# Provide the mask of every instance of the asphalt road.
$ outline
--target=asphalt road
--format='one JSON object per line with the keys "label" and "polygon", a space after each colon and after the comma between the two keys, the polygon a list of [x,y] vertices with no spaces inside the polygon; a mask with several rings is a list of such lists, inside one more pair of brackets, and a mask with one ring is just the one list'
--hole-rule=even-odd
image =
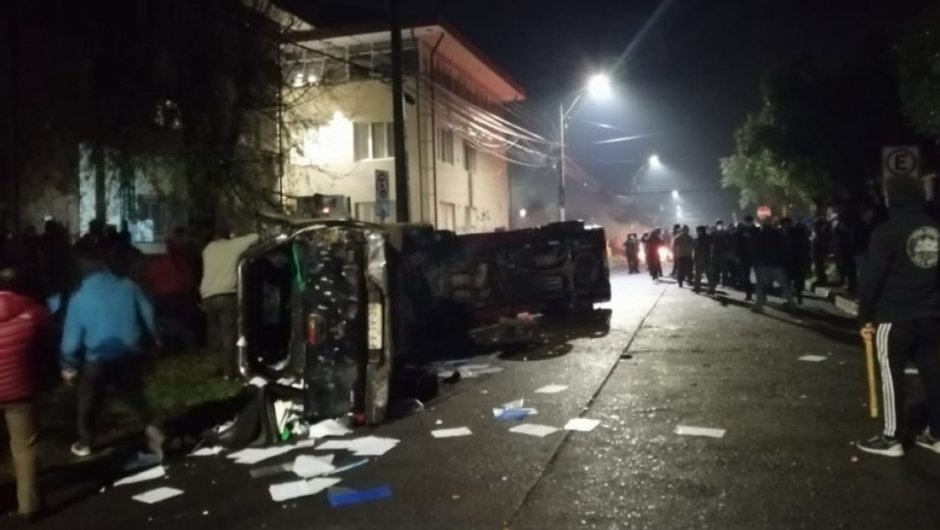
{"label": "asphalt road", "polygon": [[[323,493],[280,504],[269,499],[267,486],[292,479],[290,474],[252,480],[248,468],[219,457],[189,458],[169,464],[168,478],[96,492],[60,510],[34,527],[102,530],[135,528],[326,529],[432,529],[719,528],[723,529],[802,528],[940,528],[940,512],[933,503],[940,491],[940,456],[916,449],[900,460],[861,456],[848,442],[875,433],[879,425],[866,418],[863,358],[848,321],[833,315],[825,304],[811,301],[799,313],[787,314],[771,309],[765,316],[749,313],[735,293],[716,299],[697,296],[672,284],[653,284],[647,276],[614,276],[615,301],[599,309],[593,322],[547,323],[550,346],[484,360],[507,369],[499,374],[461,381],[424,412],[374,429],[370,434],[401,439],[399,446],[367,465],[342,474],[340,486],[358,489],[389,485],[391,499],[333,509]],[[491,408],[520,397],[539,412],[527,422],[560,427],[577,416],[603,420],[592,432],[561,432],[538,438],[507,432],[513,424],[493,420]],[[185,494],[152,506],[135,502],[130,497],[160,485],[183,489]],[[722,439],[675,436],[677,424],[727,429]],[[469,426],[473,436],[434,440],[432,429]],[[534,389],[553,383],[569,387],[558,394],[535,394]],[[797,360],[807,353],[827,357],[817,364]],[[267,461],[263,465],[289,461],[306,450]]]}

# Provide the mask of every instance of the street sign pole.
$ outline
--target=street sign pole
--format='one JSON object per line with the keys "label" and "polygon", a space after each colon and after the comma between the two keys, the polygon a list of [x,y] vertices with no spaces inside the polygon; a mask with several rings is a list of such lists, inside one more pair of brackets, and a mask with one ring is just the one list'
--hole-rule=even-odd
{"label": "street sign pole", "polygon": [[388,171],[382,170],[375,170],[375,216],[383,223],[390,215],[389,186],[389,175]]}

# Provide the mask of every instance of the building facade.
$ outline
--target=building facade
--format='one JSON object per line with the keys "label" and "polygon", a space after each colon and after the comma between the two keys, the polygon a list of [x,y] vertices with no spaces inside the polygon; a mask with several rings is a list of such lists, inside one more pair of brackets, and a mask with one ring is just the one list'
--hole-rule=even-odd
{"label": "building facade", "polygon": [[[449,27],[431,24],[403,29],[403,59],[405,103],[405,135],[408,170],[410,220],[461,233],[488,231],[509,227],[511,206],[506,152],[512,125],[504,117],[505,104],[524,98],[523,91]],[[338,205],[348,208],[348,216],[367,222],[396,222],[395,172],[390,47],[390,32],[384,29],[350,31],[310,31],[296,33],[286,54],[289,84],[285,91],[285,126],[288,149],[282,185],[282,194],[299,205],[315,194],[338,196]],[[384,209],[377,208],[376,171],[388,171],[390,199],[387,218]]]}

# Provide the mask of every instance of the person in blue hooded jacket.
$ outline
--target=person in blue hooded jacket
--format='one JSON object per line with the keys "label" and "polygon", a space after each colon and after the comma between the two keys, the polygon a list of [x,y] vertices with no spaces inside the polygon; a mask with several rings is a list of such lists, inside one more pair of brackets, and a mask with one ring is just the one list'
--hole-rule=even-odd
{"label": "person in blue hooded jacket", "polygon": [[114,275],[99,259],[87,258],[83,260],[87,273],[79,288],[68,301],[61,343],[61,366],[63,380],[70,385],[77,380],[78,418],[78,440],[71,448],[73,454],[79,457],[89,456],[93,451],[96,423],[103,405],[106,389],[115,387],[144,425],[150,448],[162,458],[163,433],[154,423],[154,416],[145,395],[143,381],[144,341],[147,335],[158,341],[153,306],[140,287],[131,279]]}

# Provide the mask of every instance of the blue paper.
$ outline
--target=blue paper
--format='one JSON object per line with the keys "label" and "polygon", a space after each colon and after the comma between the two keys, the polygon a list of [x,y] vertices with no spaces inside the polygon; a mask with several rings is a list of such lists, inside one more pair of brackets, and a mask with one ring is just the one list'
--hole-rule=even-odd
{"label": "blue paper", "polygon": [[392,496],[392,492],[389,486],[385,485],[374,488],[365,490],[337,491],[332,490],[328,492],[328,501],[331,507],[340,507],[390,498]]}
{"label": "blue paper", "polygon": [[525,419],[530,413],[530,411],[526,409],[517,409],[513,408],[504,410],[503,413],[498,416],[496,420],[503,421],[517,421]]}

